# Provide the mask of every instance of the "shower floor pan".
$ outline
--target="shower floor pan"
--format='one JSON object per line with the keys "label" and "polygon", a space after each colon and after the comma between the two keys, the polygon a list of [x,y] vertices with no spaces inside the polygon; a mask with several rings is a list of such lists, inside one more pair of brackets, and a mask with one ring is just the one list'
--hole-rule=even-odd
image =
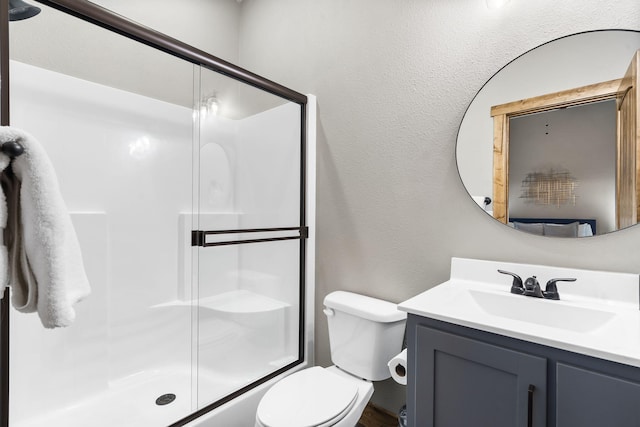
{"label": "shower floor pan", "polygon": [[[110,389],[49,413],[39,414],[31,418],[11,421],[12,427],[149,427],[164,427],[185,417],[194,411],[192,396],[191,372],[190,367],[175,367],[164,370],[156,370],[147,374],[141,374],[130,379],[119,381]],[[200,373],[198,388],[205,391],[208,396],[215,396],[218,389],[217,399],[231,389],[243,385],[244,379],[225,379],[214,373]],[[176,397],[171,403],[159,406],[156,402],[157,398],[171,393]]]}

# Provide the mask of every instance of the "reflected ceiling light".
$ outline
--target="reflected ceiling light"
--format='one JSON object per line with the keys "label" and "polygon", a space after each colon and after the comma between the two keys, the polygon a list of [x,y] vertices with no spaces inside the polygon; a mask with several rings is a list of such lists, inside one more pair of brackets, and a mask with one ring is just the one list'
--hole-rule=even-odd
{"label": "reflected ceiling light", "polygon": [[32,17],[40,13],[41,9],[35,6],[30,5],[21,0],[9,0],[9,21],[17,21],[27,19]]}
{"label": "reflected ceiling light", "polygon": [[153,149],[153,144],[148,136],[142,136],[137,139],[129,144],[129,155],[136,159],[143,159],[149,155]]}
{"label": "reflected ceiling light", "polygon": [[500,8],[510,1],[511,0],[486,0],[487,7],[490,9],[496,9]]}
{"label": "reflected ceiling light", "polygon": [[219,111],[220,106],[219,102],[215,93],[214,94],[204,99],[201,105],[201,114],[208,116],[217,116]]}

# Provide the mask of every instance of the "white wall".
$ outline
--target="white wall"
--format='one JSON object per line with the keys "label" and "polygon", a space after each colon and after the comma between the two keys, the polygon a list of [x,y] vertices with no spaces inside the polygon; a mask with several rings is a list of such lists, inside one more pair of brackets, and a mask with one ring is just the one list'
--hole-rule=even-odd
{"label": "white wall", "polygon": [[[500,10],[487,10],[484,0],[351,0],[244,0],[240,46],[240,65],[299,91],[318,95],[318,181],[316,306],[320,308],[324,295],[339,288],[399,302],[448,279],[450,258],[454,256],[632,272],[640,272],[640,227],[594,238],[578,240],[553,239],[531,236],[512,230],[489,218],[468,196],[457,173],[455,158],[456,134],[465,109],[485,81],[510,60],[541,43],[572,33],[599,28],[621,28],[640,29],[640,4],[635,0],[608,3],[596,0],[538,1],[513,0]],[[404,399],[404,388],[388,383],[377,385],[374,401],[395,412]],[[321,310],[316,310],[316,351],[319,364],[330,365],[327,325]]]}

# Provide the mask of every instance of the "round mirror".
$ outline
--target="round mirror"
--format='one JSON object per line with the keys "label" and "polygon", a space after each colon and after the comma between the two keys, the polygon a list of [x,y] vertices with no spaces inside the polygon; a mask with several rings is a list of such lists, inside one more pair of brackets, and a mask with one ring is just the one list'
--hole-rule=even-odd
{"label": "round mirror", "polygon": [[486,82],[469,105],[459,128],[456,151],[458,170],[464,185],[477,204],[496,220],[516,229],[540,235],[562,237],[583,237],[607,233],[636,224],[639,218],[640,166],[639,116],[638,71],[640,60],[640,31],[607,30],[581,33],[554,40],[531,50],[511,61]]}

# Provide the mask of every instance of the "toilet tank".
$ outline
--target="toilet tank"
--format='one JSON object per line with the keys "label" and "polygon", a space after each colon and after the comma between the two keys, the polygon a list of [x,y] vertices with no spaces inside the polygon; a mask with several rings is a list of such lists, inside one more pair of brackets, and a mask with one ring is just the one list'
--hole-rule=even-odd
{"label": "toilet tank", "polygon": [[402,350],[402,345],[405,328],[406,313],[398,310],[396,304],[382,300],[344,291],[335,291],[326,296],[324,302],[328,323],[332,362],[341,369],[361,378],[373,381],[385,380],[391,376],[387,366],[388,361]]}

